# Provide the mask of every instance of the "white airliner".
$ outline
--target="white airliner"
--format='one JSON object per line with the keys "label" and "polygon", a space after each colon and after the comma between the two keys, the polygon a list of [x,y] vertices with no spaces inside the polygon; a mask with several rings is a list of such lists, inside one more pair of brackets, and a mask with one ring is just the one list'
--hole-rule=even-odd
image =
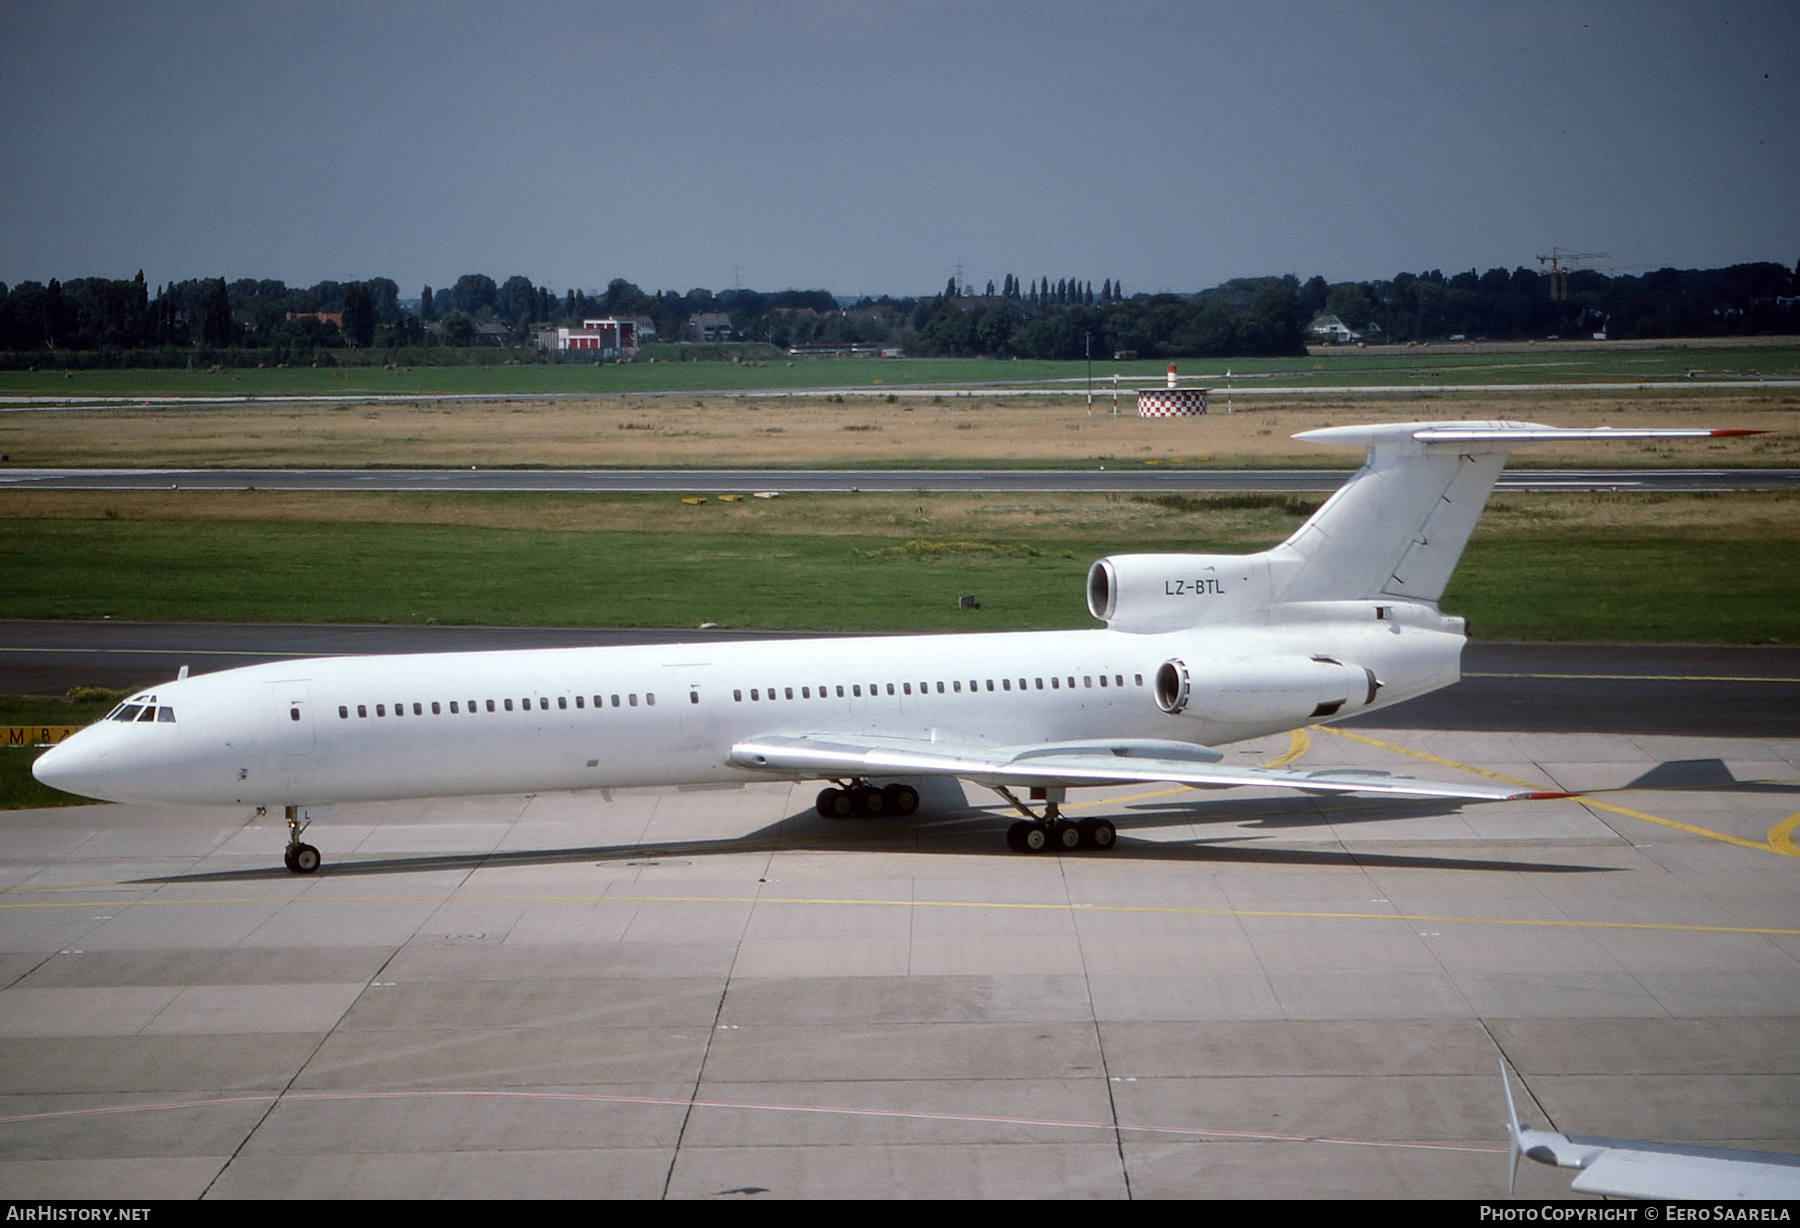
{"label": "white airliner", "polygon": [[1341,427],[1303,432],[1301,441],[1368,448],[1366,465],[1282,545],[1253,555],[1147,554],[1102,558],[1088,573],[1088,607],[1105,629],[329,658],[254,666],[173,681],[144,692],[37,759],[33,772],[44,784],[97,799],[149,803],[283,807],[288,823],[287,867],[310,874],[321,858],[299,835],[336,802],[766,780],[832,780],[816,800],[822,816],[913,812],[922,778],[956,777],[994,790],[1024,815],[1007,833],[1016,850],[1111,848],[1117,833],[1107,819],[1063,820],[1059,810],[1069,788],[1161,781],[1199,787],[1255,786],[1476,800],[1563,796],[1349,770],[1314,772],[1224,766],[1218,746],[1394,704],[1457,682],[1466,624],[1435,605],[1512,449],[1538,442],[1753,434],[1698,429],[1572,430],[1509,422],[1440,422]]}

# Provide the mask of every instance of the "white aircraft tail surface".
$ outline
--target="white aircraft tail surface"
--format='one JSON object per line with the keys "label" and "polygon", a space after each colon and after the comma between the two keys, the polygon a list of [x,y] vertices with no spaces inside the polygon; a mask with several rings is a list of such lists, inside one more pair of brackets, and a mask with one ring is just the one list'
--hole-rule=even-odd
{"label": "white aircraft tail surface", "polygon": [[1736,435],[1755,432],[1676,428],[1648,429],[1563,429],[1527,423],[1489,422],[1400,423],[1319,429],[1298,434],[1295,439],[1329,445],[1362,445],[1368,449],[1365,465],[1288,540],[1269,552],[1274,601],[1282,602],[1353,600],[1383,597],[1434,603],[1441,596],[1510,453],[1517,448],[1545,442]]}

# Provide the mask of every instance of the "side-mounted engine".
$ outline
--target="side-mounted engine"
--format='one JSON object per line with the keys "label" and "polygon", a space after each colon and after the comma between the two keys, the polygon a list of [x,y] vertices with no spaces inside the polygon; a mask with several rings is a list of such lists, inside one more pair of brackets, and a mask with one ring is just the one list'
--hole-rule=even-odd
{"label": "side-mounted engine", "polygon": [[1383,683],[1372,670],[1328,657],[1291,655],[1197,662],[1192,666],[1179,658],[1163,662],[1154,676],[1153,695],[1163,712],[1231,725],[1297,724],[1323,719],[1372,705]]}

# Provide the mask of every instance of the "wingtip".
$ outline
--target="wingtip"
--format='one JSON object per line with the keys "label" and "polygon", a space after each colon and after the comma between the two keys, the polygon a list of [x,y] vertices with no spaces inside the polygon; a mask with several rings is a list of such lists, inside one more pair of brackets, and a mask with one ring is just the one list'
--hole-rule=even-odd
{"label": "wingtip", "polygon": [[1713,429],[1710,433],[1711,437],[1732,437],[1756,435],[1770,433],[1768,430],[1762,429],[1732,428]]}
{"label": "wingtip", "polygon": [[1577,793],[1565,791],[1531,791],[1517,795],[1514,800],[1551,800],[1572,798],[1578,796]]}

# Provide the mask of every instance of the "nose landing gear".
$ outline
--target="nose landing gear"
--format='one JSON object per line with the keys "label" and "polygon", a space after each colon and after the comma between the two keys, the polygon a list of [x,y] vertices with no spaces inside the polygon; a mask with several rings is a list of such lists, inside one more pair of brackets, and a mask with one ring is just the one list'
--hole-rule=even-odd
{"label": "nose landing gear", "polygon": [[296,874],[311,874],[317,871],[321,863],[321,856],[317,848],[300,841],[299,836],[310,824],[310,820],[301,820],[299,813],[300,807],[290,805],[285,808],[285,815],[290,834],[283,858],[287,869]]}

